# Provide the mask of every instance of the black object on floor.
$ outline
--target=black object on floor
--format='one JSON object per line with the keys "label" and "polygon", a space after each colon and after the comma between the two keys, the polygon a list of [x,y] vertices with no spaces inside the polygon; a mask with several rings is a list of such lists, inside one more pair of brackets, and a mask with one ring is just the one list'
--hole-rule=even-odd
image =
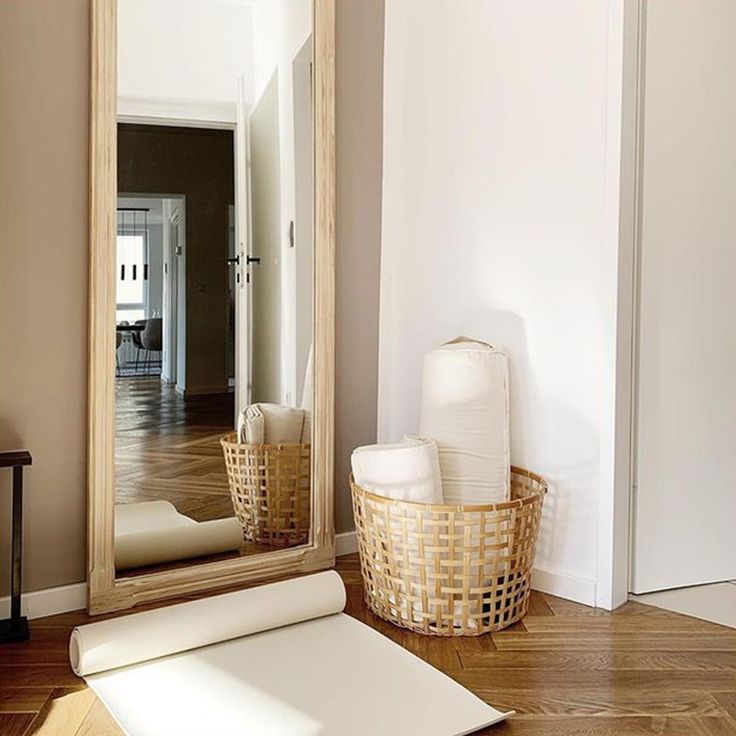
{"label": "black object on floor", "polygon": [[27,450],[0,452],[0,468],[12,468],[13,473],[12,492],[11,575],[11,611],[10,618],[0,621],[0,642],[11,642],[24,641],[29,638],[29,630],[27,618],[21,615],[22,525],[23,466],[32,465],[32,457]]}

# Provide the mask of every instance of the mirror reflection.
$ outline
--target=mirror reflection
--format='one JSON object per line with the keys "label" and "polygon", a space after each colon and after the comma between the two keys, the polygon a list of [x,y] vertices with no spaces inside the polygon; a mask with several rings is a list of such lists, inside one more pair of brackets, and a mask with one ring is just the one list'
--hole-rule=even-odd
{"label": "mirror reflection", "polygon": [[118,577],[146,573],[197,563],[277,550],[309,542],[310,526],[312,397],[313,173],[311,0],[118,0],[118,156],[116,314],[115,560]]}

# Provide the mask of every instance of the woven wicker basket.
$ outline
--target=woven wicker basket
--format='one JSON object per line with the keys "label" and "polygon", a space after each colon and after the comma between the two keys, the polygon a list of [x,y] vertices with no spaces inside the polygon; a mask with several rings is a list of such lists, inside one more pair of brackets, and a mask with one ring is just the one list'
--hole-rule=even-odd
{"label": "woven wicker basket", "polygon": [[366,604],[376,615],[394,624],[421,633],[442,636],[474,636],[502,629],[521,619],[527,613],[531,589],[530,579],[541,516],[543,498],[547,490],[546,480],[533,473],[513,466],[511,474],[511,501],[498,504],[455,506],[402,502],[374,495],[357,486],[351,477],[354,514]]}
{"label": "woven wicker basket", "polygon": [[251,445],[237,442],[237,435],[233,434],[221,438],[234,512],[242,525],[245,539],[256,543],[277,546],[291,546],[307,543],[309,534],[311,489],[311,444]]}

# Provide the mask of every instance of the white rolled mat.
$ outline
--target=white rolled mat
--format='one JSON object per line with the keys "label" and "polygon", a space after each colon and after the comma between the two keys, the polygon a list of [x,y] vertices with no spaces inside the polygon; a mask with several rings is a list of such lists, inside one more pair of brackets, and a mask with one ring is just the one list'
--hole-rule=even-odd
{"label": "white rolled mat", "polygon": [[128,504],[116,504],[115,509],[115,567],[119,570],[238,550],[244,541],[242,527],[236,517],[199,522],[179,513],[169,501],[156,501]]}
{"label": "white rolled mat", "polygon": [[327,572],[79,627],[71,634],[70,657],[75,672],[84,676],[128,736],[201,736],[208,733],[223,736],[398,736],[421,733],[425,736],[463,736],[507,717],[443,674],[362,623],[341,613],[345,603],[345,588],[336,572]]}
{"label": "white rolled mat", "polygon": [[461,337],[426,353],[423,363],[420,420],[420,435],[437,440],[445,504],[483,504],[503,502],[510,498],[510,447],[509,424],[508,369],[506,354],[488,344]]}

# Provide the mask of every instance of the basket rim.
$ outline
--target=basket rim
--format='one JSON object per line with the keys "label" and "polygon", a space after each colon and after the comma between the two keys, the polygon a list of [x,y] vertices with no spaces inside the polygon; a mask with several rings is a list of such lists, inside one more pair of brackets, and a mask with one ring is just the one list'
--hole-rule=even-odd
{"label": "basket rim", "polygon": [[248,450],[256,450],[267,449],[276,450],[286,448],[310,448],[312,443],[290,443],[268,444],[253,444],[238,442],[237,437],[237,433],[230,433],[219,438],[222,447],[235,447]]}
{"label": "basket rim", "polygon": [[426,503],[394,499],[378,495],[366,490],[356,483],[353,474],[349,474],[349,482],[353,492],[380,504],[424,511],[433,511],[457,513],[502,511],[521,508],[540,500],[548,491],[548,482],[543,476],[521,467],[512,465],[510,472],[527,477],[539,484],[538,491],[522,498],[493,504],[444,504]]}

